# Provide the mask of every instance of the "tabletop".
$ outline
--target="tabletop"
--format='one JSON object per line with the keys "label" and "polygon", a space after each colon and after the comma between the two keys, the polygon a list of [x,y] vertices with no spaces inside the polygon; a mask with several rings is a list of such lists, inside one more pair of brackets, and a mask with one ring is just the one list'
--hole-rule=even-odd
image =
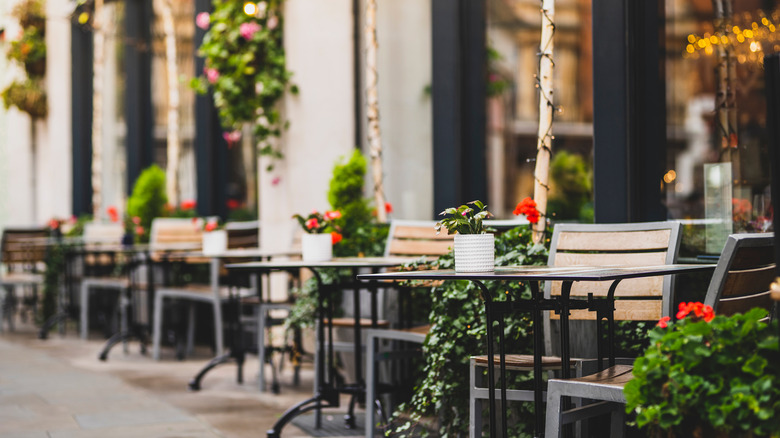
{"label": "tabletop", "polygon": [[585,281],[604,281],[661,275],[667,275],[688,272],[704,271],[714,269],[714,264],[665,264],[660,265],[636,266],[570,266],[566,267],[546,266],[518,266],[496,267],[494,271],[488,272],[456,272],[452,270],[419,270],[369,274],[359,274],[357,279],[364,280],[478,280],[486,281],[493,280],[528,280]]}
{"label": "tabletop", "polygon": [[277,260],[227,264],[225,268],[238,270],[269,269],[306,268],[352,268],[369,267],[378,268],[399,266],[403,264],[415,261],[418,258],[398,257],[338,257],[330,260],[322,261],[288,260]]}

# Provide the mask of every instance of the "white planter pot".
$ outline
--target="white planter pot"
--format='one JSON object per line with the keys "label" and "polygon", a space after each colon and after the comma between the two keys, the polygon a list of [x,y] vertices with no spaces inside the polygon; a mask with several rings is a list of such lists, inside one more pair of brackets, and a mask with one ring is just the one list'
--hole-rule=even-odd
{"label": "white planter pot", "polygon": [[309,262],[326,261],[332,259],[332,237],[330,233],[318,234],[307,234],[302,235],[302,256],[303,260]]}
{"label": "white planter pot", "polygon": [[494,234],[476,234],[466,235],[456,234],[454,237],[454,246],[455,268],[455,272],[490,272],[494,270],[495,263]]}
{"label": "white planter pot", "polygon": [[223,253],[227,250],[227,230],[213,230],[215,231],[205,232],[202,235],[202,251],[204,255],[217,255]]}

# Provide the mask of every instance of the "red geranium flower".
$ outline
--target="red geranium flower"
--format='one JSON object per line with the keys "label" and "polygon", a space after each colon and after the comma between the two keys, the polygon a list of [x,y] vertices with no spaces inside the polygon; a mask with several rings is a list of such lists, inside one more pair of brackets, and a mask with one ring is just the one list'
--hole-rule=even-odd
{"label": "red geranium flower", "polygon": [[324,215],[325,219],[330,220],[341,218],[342,214],[338,211],[326,211]]}
{"label": "red geranium flower", "polygon": [[664,317],[660,319],[656,326],[662,328],[667,328],[668,324],[668,322],[672,319],[668,316],[664,316]]}
{"label": "red geranium flower", "polygon": [[343,237],[340,233],[336,232],[331,232],[332,242],[332,244],[335,244],[339,242],[343,239]]}
{"label": "red geranium flower", "polygon": [[385,210],[388,214],[393,212],[393,207],[391,203],[390,202],[386,202],[385,205]]}
{"label": "red geranium flower", "polygon": [[226,205],[228,209],[233,210],[239,207],[240,206],[240,202],[238,200],[234,199],[229,199],[226,201]]}
{"label": "red geranium flower", "polygon": [[317,219],[315,218],[311,218],[305,222],[305,225],[307,229],[314,229],[318,227],[319,225],[319,223]]}
{"label": "red geranium flower", "polygon": [[536,209],[537,204],[532,198],[526,197],[518,204],[513,212],[514,215],[525,215],[529,223],[535,224],[538,223],[540,216],[540,212]]}
{"label": "red geranium flower", "polygon": [[108,206],[106,210],[110,220],[113,222],[118,222],[119,220],[119,216],[117,208],[114,206]]}
{"label": "red geranium flower", "polygon": [[194,200],[185,200],[181,202],[180,206],[183,210],[187,210],[194,209],[196,206],[196,201]]}
{"label": "red geranium flower", "polygon": [[214,230],[217,229],[218,225],[217,221],[215,220],[209,220],[204,227],[205,231],[209,232]]}

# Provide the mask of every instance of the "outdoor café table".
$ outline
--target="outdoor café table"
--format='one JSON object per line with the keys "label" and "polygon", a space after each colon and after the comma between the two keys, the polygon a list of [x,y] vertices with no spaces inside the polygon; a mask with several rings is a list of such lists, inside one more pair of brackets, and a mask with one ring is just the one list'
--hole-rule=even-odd
{"label": "outdoor caf\u00e9 table", "polygon": [[[391,257],[352,257],[350,258],[335,258],[331,260],[314,262],[299,260],[266,261],[232,264],[225,265],[230,270],[242,270],[258,272],[285,270],[289,271],[304,268],[311,271],[318,284],[318,321],[317,350],[319,358],[315,372],[315,393],[313,397],[297,404],[288,409],[267,433],[267,438],[278,438],[284,426],[296,416],[312,410],[316,410],[315,424],[318,429],[321,425],[321,408],[335,408],[340,406],[339,394],[344,393],[352,395],[365,394],[365,384],[362,380],[362,370],[360,308],[360,283],[355,282],[332,284],[325,284],[320,273],[321,269],[349,269],[353,272],[349,278],[353,280],[360,270],[369,269],[374,273],[386,268],[395,267],[414,260],[413,258]],[[352,289],[354,293],[354,315],[355,371],[358,381],[353,384],[337,385],[335,377],[333,340],[333,322],[334,302],[325,308],[324,295],[340,289]],[[377,326],[377,309],[376,294],[371,293],[371,316],[372,328]],[[346,418],[348,427],[354,427],[354,420],[349,412]],[[327,375],[325,371],[325,362],[330,365]],[[326,325],[328,332],[327,340],[325,335]],[[368,288],[372,293],[375,288]]]}
{"label": "outdoor caf\u00e9 table", "polygon": [[[695,272],[715,269],[715,264],[670,264],[646,266],[577,266],[565,267],[543,266],[523,266],[497,267],[491,272],[469,273],[457,273],[453,270],[406,271],[358,275],[357,279],[367,281],[392,280],[468,280],[476,284],[482,292],[486,311],[487,327],[492,328],[494,322],[498,322],[498,349],[501,386],[500,391],[502,406],[506,406],[504,331],[504,315],[516,312],[532,312],[533,326],[535,436],[543,436],[544,407],[541,359],[543,346],[541,326],[542,311],[554,311],[560,314],[561,357],[563,378],[569,378],[569,310],[576,309],[596,310],[606,299],[610,313],[614,309],[611,303],[618,283],[624,279]],[[495,301],[484,281],[526,281],[530,284],[532,295],[530,299],[506,301]],[[586,299],[570,300],[569,297],[573,283],[579,281],[612,281],[607,298],[595,298],[591,295]],[[488,366],[488,384],[490,423],[490,437],[497,437],[496,386],[493,366]],[[561,296],[545,298],[540,288],[542,281],[562,281]],[[491,330],[487,330],[487,346],[488,364],[493,364],[495,355],[494,346],[495,338]],[[507,438],[507,426],[506,409],[501,408],[502,437]],[[609,345],[610,364],[614,364],[614,353]],[[614,329],[610,323],[610,332]]]}
{"label": "outdoor caf\u00e9 table", "polygon": [[[238,249],[230,249],[214,254],[206,254],[200,251],[191,251],[172,254],[167,257],[169,261],[179,262],[198,261],[208,260],[210,267],[210,286],[216,295],[220,286],[219,281],[219,274],[220,264],[224,262],[234,262],[255,260],[262,261],[269,261],[274,257],[286,257],[300,255],[300,251],[257,248],[242,248]],[[246,351],[242,337],[242,331],[240,313],[240,297],[231,293],[230,298],[235,308],[235,317],[232,341],[229,351],[219,354],[207,363],[187,385],[190,390],[196,391],[201,389],[200,382],[210,370],[222,364],[234,362],[237,366],[237,383],[243,383],[243,367]],[[255,294],[262,300],[262,287],[258,277],[253,284]]]}

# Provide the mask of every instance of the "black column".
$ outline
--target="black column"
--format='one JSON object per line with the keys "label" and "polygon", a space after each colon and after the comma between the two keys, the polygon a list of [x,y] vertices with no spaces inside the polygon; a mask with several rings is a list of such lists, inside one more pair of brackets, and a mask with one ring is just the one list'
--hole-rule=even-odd
{"label": "black column", "polygon": [[[771,200],[774,211],[780,203],[780,54],[765,55],[764,61],[767,111],[766,123],[771,162]],[[774,231],[780,230],[780,215],[776,211],[773,218]],[[775,238],[775,260],[780,260],[780,239]],[[780,263],[776,269],[776,275],[780,277]]]}
{"label": "black column", "polygon": [[[224,218],[227,213],[226,202],[227,170],[227,144],[223,138],[217,111],[213,104],[212,95],[196,95],[195,108],[195,122],[196,132],[194,144],[196,157],[196,164],[197,210],[200,215],[218,215]],[[201,74],[204,66],[204,60],[196,54],[206,32],[196,26],[195,39],[195,74]],[[195,14],[211,11],[211,0],[195,0]]]}
{"label": "black column", "polygon": [[126,33],[124,62],[126,78],[125,99],[125,118],[127,126],[126,143],[127,165],[127,190],[128,196],[132,191],[133,185],[142,170],[154,162],[153,129],[153,111],[151,97],[151,39],[152,7],[151,0],[125,0],[125,29]]}
{"label": "black column", "polygon": [[93,105],[92,98],[93,85],[92,81],[93,75],[93,33],[87,28],[72,23],[71,30],[71,59],[72,97],[71,101],[72,115],[72,145],[73,149],[72,158],[72,213],[77,216],[92,213],[92,187],[91,183],[92,139],[91,134]]}
{"label": "black column", "polygon": [[449,207],[477,199],[485,199],[486,193],[486,64],[486,5],[484,0],[432,0],[432,53],[433,147],[434,215]]}
{"label": "black column", "polygon": [[664,53],[665,19],[664,2],[660,0],[636,2],[628,0],[600,0],[593,3],[594,103],[594,190],[595,218],[597,223],[630,222],[666,219],[666,214],[662,204],[661,179],[664,172],[666,141],[666,118]]}

